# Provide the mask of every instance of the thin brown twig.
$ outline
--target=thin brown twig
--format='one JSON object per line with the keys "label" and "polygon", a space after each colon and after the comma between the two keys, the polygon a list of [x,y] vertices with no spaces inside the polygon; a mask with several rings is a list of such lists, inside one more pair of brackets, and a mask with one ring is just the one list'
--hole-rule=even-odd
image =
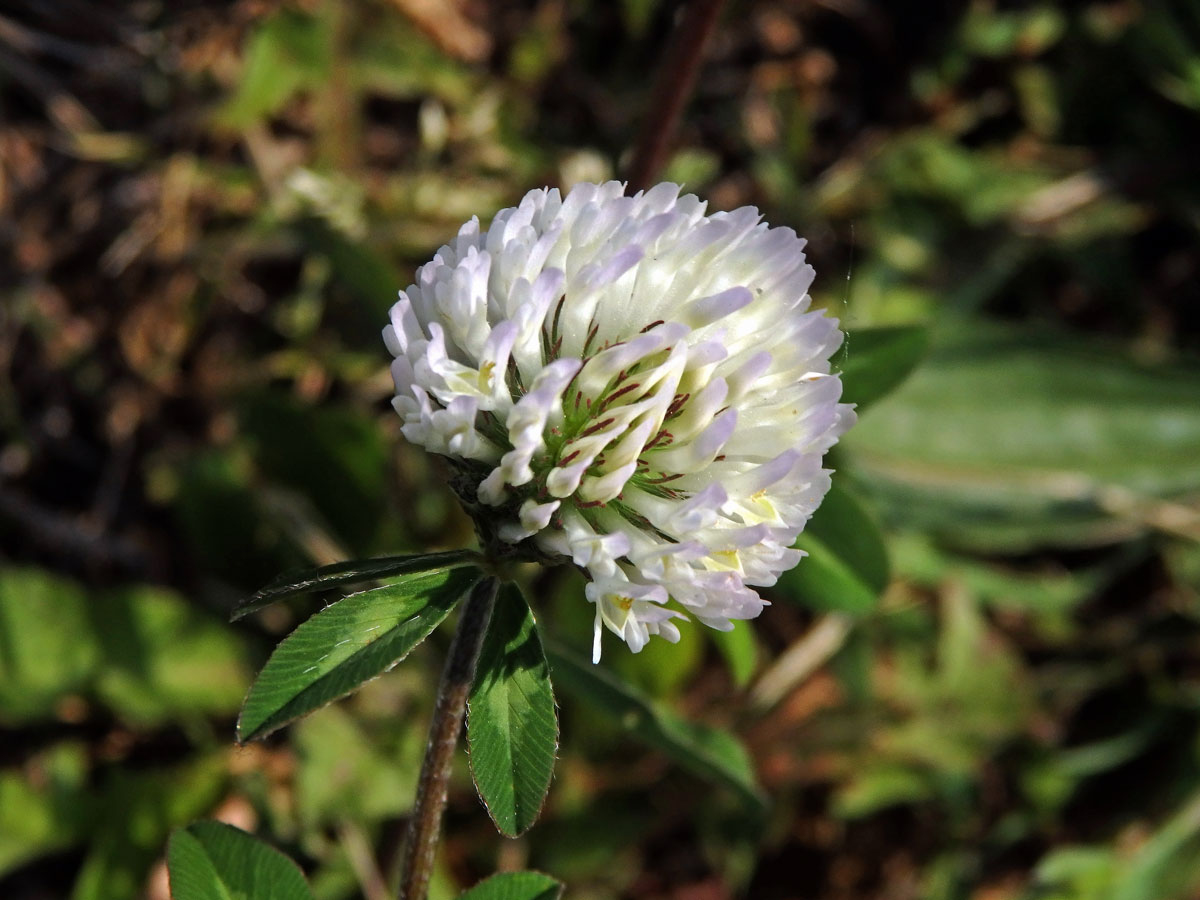
{"label": "thin brown twig", "polygon": [[354,872],[363,894],[364,900],[388,900],[390,893],[373,855],[372,849],[361,824],[349,821],[344,821],[338,825],[337,832],[338,838]]}
{"label": "thin brown twig", "polygon": [[436,854],[454,754],[461,730],[466,705],[483,640],[498,591],[498,580],[494,577],[486,577],[473,588],[462,611],[439,684],[438,695],[418,784],[416,801],[407,832],[399,891],[399,900],[425,900]]}
{"label": "thin brown twig", "polygon": [[648,188],[665,166],[683,109],[693,90],[705,50],[726,0],[692,0],[675,32],[670,45],[662,60],[627,174],[629,190],[636,191]]}

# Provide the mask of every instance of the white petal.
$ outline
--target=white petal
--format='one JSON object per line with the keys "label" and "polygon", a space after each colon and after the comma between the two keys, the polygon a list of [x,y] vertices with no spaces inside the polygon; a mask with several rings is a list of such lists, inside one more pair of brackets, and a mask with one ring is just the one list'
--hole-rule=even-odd
{"label": "white petal", "polygon": [[485,232],[473,218],[423,266],[392,307],[384,334],[404,436],[434,452],[471,461],[480,474],[475,494],[497,519],[491,530],[510,544],[532,539],[544,554],[568,559],[589,573],[588,599],[596,605],[594,654],[598,659],[603,628],[616,632],[636,653],[654,635],[677,640],[679,614],[665,605],[669,597],[706,625],[719,629],[759,613],[765,604],[751,586],[771,584],[802,555],[791,546],[830,486],[821,457],[855,419],[829,361],[843,339],[836,320],[809,309],[812,269],[804,259],[804,242],[789,229],[768,227],[753,207],[706,215],[704,202],[667,183],[630,197],[616,182],[577,185],[564,199],[557,190],[531,190],[516,207],[499,211]]}

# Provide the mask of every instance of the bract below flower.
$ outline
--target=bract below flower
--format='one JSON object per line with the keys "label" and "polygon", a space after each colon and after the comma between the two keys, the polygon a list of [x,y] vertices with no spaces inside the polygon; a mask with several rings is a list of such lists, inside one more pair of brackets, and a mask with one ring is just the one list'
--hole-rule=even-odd
{"label": "bract below flower", "polygon": [[563,199],[557,190],[531,190],[517,207],[500,211],[486,232],[474,218],[416,274],[416,283],[401,293],[383,335],[394,358],[395,400],[406,438],[452,461],[454,486],[491,553],[574,562],[591,578],[585,596],[596,606],[594,658],[605,626],[638,652],[654,634],[677,641],[676,619],[691,616],[718,630],[758,615],[766,604],[752,588],[770,585],[802,555],[791,546],[830,486],[821,457],[855,419],[828,361],[843,339],[836,320],[809,308],[813,269],[805,263],[802,240],[790,229],[768,227],[753,207],[706,215],[704,203],[670,183],[627,197],[622,183],[579,184]]}

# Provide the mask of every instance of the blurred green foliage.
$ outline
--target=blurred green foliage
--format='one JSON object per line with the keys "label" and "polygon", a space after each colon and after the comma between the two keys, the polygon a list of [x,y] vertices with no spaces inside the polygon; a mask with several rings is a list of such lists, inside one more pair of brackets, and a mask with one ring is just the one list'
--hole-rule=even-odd
{"label": "blurred green foliage", "polygon": [[[863,418],[834,456],[836,490],[801,540],[810,557],[767,594],[775,602],[759,622],[722,636],[691,627],[679,645],[609,655],[597,671],[570,656],[590,646],[591,613],[571,572],[529,573],[538,625],[551,636],[564,735],[542,821],[515,843],[498,838],[473,797],[465,761],[456,778],[435,898],[450,898],[498,868],[539,867],[568,882],[570,898],[916,897],[951,900],[1164,900],[1196,896],[1200,839],[1200,178],[1200,8],[1193,0],[824,5],[734,0],[712,49],[668,172],[724,209],[748,203],[807,236],[819,276],[814,300],[841,317],[850,335],[839,361]],[[389,846],[411,801],[444,635],[438,631],[399,668],[265,743],[233,748],[234,721],[249,681],[280,637],[316,608],[296,600],[227,626],[231,607],[282,570],[357,556],[468,546],[472,529],[441,484],[438,464],[402,442],[379,334],[396,289],[470,215],[486,220],[530,187],[612,177],[636,131],[675,5],[658,0],[445,4],[435,17],[404,0],[38,6],[0,12],[0,247],[0,894],[9,899],[166,897],[161,861],[171,829],[215,815],[265,838],[300,860],[319,900],[361,895],[364,849]]]}

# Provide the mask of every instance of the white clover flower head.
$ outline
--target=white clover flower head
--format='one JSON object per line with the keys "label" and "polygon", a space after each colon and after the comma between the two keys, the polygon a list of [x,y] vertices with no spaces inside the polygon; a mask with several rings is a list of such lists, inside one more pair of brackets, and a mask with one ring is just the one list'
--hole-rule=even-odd
{"label": "white clover flower head", "polygon": [[705,215],[705,203],[670,183],[627,197],[620,182],[576,185],[564,199],[556,189],[530,191],[518,206],[500,211],[486,232],[474,218],[416,274],[416,283],[400,294],[385,331],[405,437],[452,462],[454,489],[475,520],[488,552],[575,563],[590,576],[585,597],[596,606],[594,660],[605,626],[639,652],[652,634],[678,641],[677,619],[691,616],[718,630],[758,615],[766,603],[752,588],[771,585],[803,555],[791,546],[831,485],[821,458],[855,419],[828,361],[843,339],[836,320],[808,307],[813,271],[804,258],[802,241],[788,228],[769,228],[753,207]]}

